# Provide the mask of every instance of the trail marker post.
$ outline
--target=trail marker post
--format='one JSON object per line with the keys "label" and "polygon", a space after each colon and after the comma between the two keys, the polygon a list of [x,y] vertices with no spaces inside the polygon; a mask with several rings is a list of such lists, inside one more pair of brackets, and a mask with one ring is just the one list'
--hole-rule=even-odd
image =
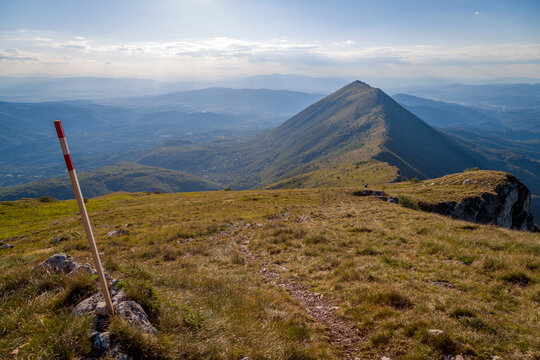
{"label": "trail marker post", "polygon": [[57,134],[73,189],[80,212],[84,228],[98,274],[102,292],[108,310],[110,314],[114,314],[114,310],[109,292],[108,285],[100,259],[95,240],[90,223],[89,217],[86,208],[76,173],[73,164],[61,122],[60,120],[55,120],[54,124]]}

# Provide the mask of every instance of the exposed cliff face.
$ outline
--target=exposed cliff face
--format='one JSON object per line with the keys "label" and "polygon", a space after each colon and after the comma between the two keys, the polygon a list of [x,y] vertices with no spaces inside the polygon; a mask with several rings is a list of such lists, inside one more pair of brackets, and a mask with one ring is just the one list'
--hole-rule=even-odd
{"label": "exposed cliff face", "polygon": [[507,175],[506,181],[495,188],[495,194],[491,193],[484,193],[478,196],[464,198],[458,202],[453,201],[449,201],[436,204],[430,204],[423,202],[419,202],[419,205],[422,210],[434,212],[457,219],[485,224],[491,224],[511,229],[515,229],[527,231],[534,231],[534,221],[531,212],[531,194],[527,187],[523,184],[515,177],[511,175]]}

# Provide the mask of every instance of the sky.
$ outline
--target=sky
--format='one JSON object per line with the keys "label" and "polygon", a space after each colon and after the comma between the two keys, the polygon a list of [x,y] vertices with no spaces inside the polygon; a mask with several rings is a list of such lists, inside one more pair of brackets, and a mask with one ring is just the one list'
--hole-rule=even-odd
{"label": "sky", "polygon": [[321,77],[374,78],[453,78],[488,79],[509,78],[540,79],[540,0],[462,0],[392,0],[352,1],[212,0],[155,0],[151,1],[99,0],[0,0],[0,76],[91,76],[148,78],[160,80],[211,80],[279,73]]}

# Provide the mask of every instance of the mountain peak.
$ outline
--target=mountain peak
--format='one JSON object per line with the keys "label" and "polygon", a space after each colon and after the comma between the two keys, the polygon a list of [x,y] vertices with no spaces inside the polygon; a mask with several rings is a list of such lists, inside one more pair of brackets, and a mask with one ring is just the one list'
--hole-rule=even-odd
{"label": "mountain peak", "polygon": [[356,80],[352,82],[344,87],[345,88],[353,88],[351,87],[358,88],[371,88],[371,86],[366,83],[359,80]]}

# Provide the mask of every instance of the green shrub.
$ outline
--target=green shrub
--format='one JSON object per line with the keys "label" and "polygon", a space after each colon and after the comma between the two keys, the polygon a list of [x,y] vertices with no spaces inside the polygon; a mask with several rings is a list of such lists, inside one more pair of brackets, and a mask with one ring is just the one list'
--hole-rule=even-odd
{"label": "green shrub", "polygon": [[39,198],[39,201],[42,202],[47,203],[51,202],[55,202],[58,200],[53,197],[49,196],[43,196]]}
{"label": "green shrub", "polygon": [[470,265],[474,262],[475,258],[474,256],[470,256],[466,255],[467,256],[462,256],[458,258],[458,261],[460,261],[464,263],[466,265]]}

